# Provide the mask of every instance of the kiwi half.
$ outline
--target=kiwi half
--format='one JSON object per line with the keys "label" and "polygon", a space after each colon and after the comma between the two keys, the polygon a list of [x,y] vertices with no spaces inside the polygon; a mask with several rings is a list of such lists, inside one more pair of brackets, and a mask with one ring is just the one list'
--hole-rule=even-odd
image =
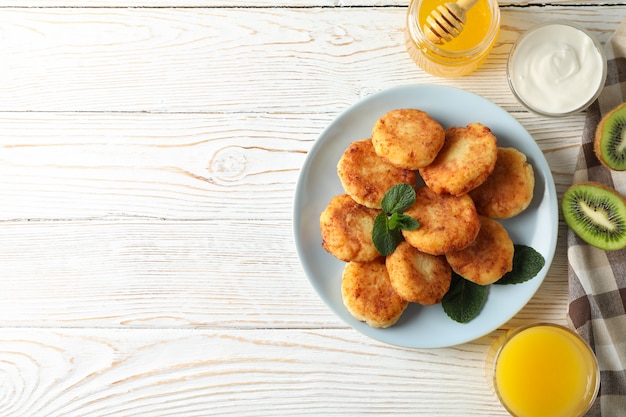
{"label": "kiwi half", "polygon": [[562,210],[565,222],[583,241],[603,250],[616,250],[626,247],[626,199],[614,189],[601,183],[593,182],[584,182],[573,185],[564,193],[562,201]]}
{"label": "kiwi half", "polygon": [[602,164],[610,169],[618,171],[622,171],[626,170],[626,103],[622,103],[613,109],[602,118],[596,129],[594,141],[594,151],[597,157]]}

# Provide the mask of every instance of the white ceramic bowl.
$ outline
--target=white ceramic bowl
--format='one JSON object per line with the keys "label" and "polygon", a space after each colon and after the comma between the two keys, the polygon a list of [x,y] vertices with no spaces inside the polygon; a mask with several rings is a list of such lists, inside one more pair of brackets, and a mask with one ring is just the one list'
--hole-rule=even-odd
{"label": "white ceramic bowl", "polygon": [[518,38],[510,52],[507,64],[507,79],[512,92],[525,107],[538,114],[555,117],[572,115],[588,108],[597,98],[604,87],[607,71],[607,64],[603,48],[597,40],[581,27],[571,23],[560,21],[551,21],[535,25]]}

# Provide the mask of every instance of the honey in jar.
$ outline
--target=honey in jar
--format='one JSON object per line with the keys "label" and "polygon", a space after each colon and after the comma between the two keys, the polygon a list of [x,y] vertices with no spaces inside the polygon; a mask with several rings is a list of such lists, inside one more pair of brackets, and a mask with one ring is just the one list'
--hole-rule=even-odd
{"label": "honey in jar", "polygon": [[409,6],[407,15],[406,46],[409,54],[419,67],[433,75],[444,77],[459,77],[470,73],[477,69],[486,59],[495,42],[500,26],[500,14],[497,0],[479,0],[466,12],[466,21],[460,34],[449,41],[441,44],[436,44],[427,38],[423,29],[426,19],[438,6],[451,1],[452,0],[412,0]]}

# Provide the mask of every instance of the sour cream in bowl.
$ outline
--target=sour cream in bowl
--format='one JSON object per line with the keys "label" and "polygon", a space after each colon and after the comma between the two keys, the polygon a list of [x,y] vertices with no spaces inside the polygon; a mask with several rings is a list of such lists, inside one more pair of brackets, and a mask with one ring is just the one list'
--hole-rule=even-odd
{"label": "sour cream in bowl", "polygon": [[510,53],[507,65],[507,77],[511,90],[520,102],[533,112],[548,116],[564,116],[574,114],[587,108],[599,95],[605,83],[607,70],[606,57],[600,43],[583,29],[571,23],[558,21],[543,23],[532,27],[517,40]]}

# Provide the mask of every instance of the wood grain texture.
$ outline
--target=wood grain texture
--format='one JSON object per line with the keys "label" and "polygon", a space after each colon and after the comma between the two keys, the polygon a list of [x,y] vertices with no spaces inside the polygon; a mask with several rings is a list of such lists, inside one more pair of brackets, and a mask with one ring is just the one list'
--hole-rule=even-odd
{"label": "wood grain texture", "polygon": [[[226,117],[222,114],[67,113],[0,113],[0,197],[11,204],[0,204],[0,220],[23,221],[52,219],[131,218],[194,220],[215,219],[291,219],[293,196],[300,169],[311,146],[336,114],[236,114]],[[525,113],[513,114],[535,139],[544,152],[554,174],[560,192],[570,184],[584,119],[583,115],[550,121]]]}
{"label": "wood grain texture", "polygon": [[381,344],[354,331],[332,314],[308,283],[295,252],[291,221],[293,196],[300,168],[318,135],[340,113],[361,98],[395,85],[426,83],[459,87],[481,95],[511,112],[537,141],[552,169],[559,197],[571,183],[585,115],[550,120],[526,112],[513,98],[505,81],[505,60],[516,36],[539,20],[564,19],[580,23],[604,42],[626,15],[626,7],[610,2],[604,4],[501,2],[502,28],[495,48],[483,68],[466,78],[448,80],[431,77],[417,68],[405,53],[403,37],[407,1],[389,0],[199,1],[191,0],[93,0],[0,0],[0,417],[209,416],[339,416],[376,415],[497,417],[506,416],[485,379],[485,361],[491,343],[508,328],[538,320],[566,324],[567,260],[564,223],[560,223],[557,253],[547,278],[529,304],[500,329],[473,342],[445,349],[407,349]]}
{"label": "wood grain texture", "polygon": [[453,80],[436,79],[419,70],[406,53],[404,42],[405,8],[342,8],[192,9],[130,8],[4,9],[0,15],[0,79],[0,111],[212,112],[222,114],[259,112],[286,113],[304,113],[335,112],[374,92],[394,86],[424,82],[451,85],[480,93],[508,110],[522,110],[508,90],[504,71],[507,55],[512,43],[521,32],[536,22],[556,18],[576,21],[606,40],[626,14],[626,7],[615,7],[610,15],[593,13],[594,7],[553,7],[503,9],[500,36],[486,64],[471,76]]}
{"label": "wood grain texture", "polygon": [[[430,416],[434,415],[505,416],[490,388],[485,373],[485,352],[499,332],[460,347],[417,352],[383,345],[347,330],[258,330],[254,331],[158,330],[133,331],[114,329],[84,330],[70,329],[38,331],[35,338],[31,329],[7,329],[0,334],[0,373],[3,377],[0,394],[0,415],[85,417],[108,416],[273,416],[277,415],[328,416],[383,415]],[[455,401],[441,401],[443,385]]]}
{"label": "wood grain texture", "polygon": [[238,221],[224,226],[221,220],[202,221],[118,220],[108,220],[15,222],[4,224],[0,236],[0,261],[3,273],[0,289],[3,301],[0,305],[0,324],[25,326],[35,323],[42,326],[151,327],[265,328],[344,327],[321,302],[304,276],[295,254],[290,221]]}
{"label": "wood grain texture", "polygon": [[[15,223],[3,225],[0,241],[0,260],[3,276],[0,286],[0,324],[6,326],[79,327],[196,328],[329,328],[346,327],[320,301],[302,271],[294,252],[289,223],[284,221],[243,222],[227,227],[220,227],[220,221],[190,222],[158,221],[91,221]],[[563,307],[567,299],[567,262],[563,248],[557,252],[549,277],[531,302],[534,316],[559,321],[565,320]],[[337,276],[337,288],[339,292],[340,280]]]}
{"label": "wood grain texture", "polygon": [[[409,0],[272,0],[235,0],[135,0],[131,2],[122,0],[91,0],[87,3],[82,0],[0,0],[0,7],[27,7],[60,8],[77,7],[84,8],[126,8],[130,7],[137,8],[235,8],[239,7],[254,8],[277,8],[281,7],[298,8],[325,7],[333,8],[350,7],[385,7],[396,6],[405,7],[409,4]],[[545,2],[539,1],[515,0],[498,1],[500,7],[537,5],[542,7]],[[554,5],[579,5],[583,3],[578,0],[553,0],[548,3]],[[608,0],[606,4],[620,4],[619,0]]]}
{"label": "wood grain texture", "polygon": [[12,204],[0,205],[0,219],[7,220],[137,217],[186,219],[247,218],[261,219],[290,218],[294,190],[299,170],[312,143],[331,119],[330,115],[232,114],[56,113],[6,113],[0,116],[0,175],[0,195]]}

